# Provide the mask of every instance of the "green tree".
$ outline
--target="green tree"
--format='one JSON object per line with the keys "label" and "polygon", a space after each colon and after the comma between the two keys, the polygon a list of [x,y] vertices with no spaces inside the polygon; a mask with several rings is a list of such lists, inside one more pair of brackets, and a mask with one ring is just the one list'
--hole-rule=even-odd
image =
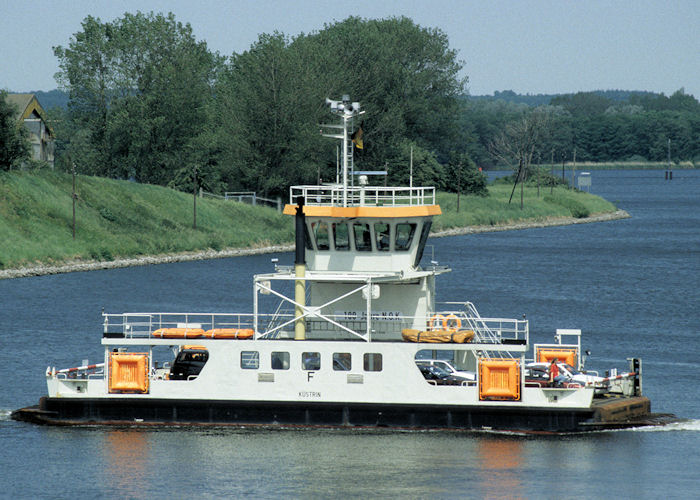
{"label": "green tree", "polygon": [[463,146],[462,150],[466,153],[479,165],[483,167],[494,167],[498,161],[490,152],[491,145],[495,139],[505,128],[507,124],[524,116],[530,109],[527,105],[509,102],[502,100],[493,101],[477,100],[467,97],[462,100],[462,109],[459,120],[460,135]]}
{"label": "green tree", "polygon": [[478,169],[476,165],[467,154],[463,153],[452,152],[446,167],[446,174],[449,181],[445,185],[445,189],[450,192],[456,192],[458,196],[457,199],[457,212],[460,208],[460,198],[461,194],[470,194],[484,196],[488,195],[486,176]]}
{"label": "green tree", "polygon": [[533,110],[521,118],[508,124],[504,130],[495,137],[490,147],[491,154],[500,161],[508,165],[515,171],[516,183],[521,182],[521,210],[523,206],[523,185],[527,179],[530,172],[530,167],[536,150],[542,146],[542,138],[547,135],[552,123],[553,108],[543,106]]}
{"label": "green tree", "polygon": [[553,106],[560,106],[567,110],[576,118],[598,115],[604,112],[614,103],[611,100],[594,92],[577,92],[579,93],[558,96],[552,99],[550,104]]}
{"label": "green tree", "polygon": [[438,29],[421,27],[405,17],[376,20],[364,20],[354,16],[343,21],[327,26],[321,32],[301,37],[293,42],[309,44],[323,60],[322,73],[316,76],[322,81],[330,97],[349,94],[351,98],[361,100],[366,111],[365,124],[365,138],[367,145],[363,160],[376,164],[381,163],[385,148],[406,138],[435,153],[441,161],[445,161],[458,136],[457,120],[459,108],[458,96],[464,92],[466,80],[458,76],[463,64],[457,58],[457,52],[449,48],[449,41],[445,33]]}
{"label": "green tree", "polygon": [[[315,181],[321,164],[321,177],[326,180],[335,178],[336,145],[320,137],[314,124],[336,122],[324,104],[326,97],[337,99],[344,95],[361,102],[366,114],[362,116],[365,148],[355,156],[355,166],[360,169],[381,168],[387,160],[392,163],[405,148],[402,144],[407,140],[427,151],[446,157],[457,136],[457,95],[463,91],[464,81],[457,76],[461,66],[442,31],[419,27],[408,19],[364,20],[350,17],[344,21],[325,26],[320,32],[301,35],[291,40],[280,33],[261,35],[248,51],[233,55],[216,91],[218,107],[231,111],[222,118],[218,144],[221,152],[218,160],[224,180],[239,188],[281,192],[291,183]],[[407,155],[400,161],[409,161]]]}
{"label": "green tree", "polygon": [[207,106],[212,94],[212,87],[221,59],[207,50],[206,44],[195,39],[190,25],[177,22],[173,14],[145,14],[138,12],[106,23],[89,16],[82,23],[83,30],[75,34],[66,48],[60,46],[53,48],[61,69],[57,75],[58,82],[70,93],[69,118],[74,124],[75,140],[71,140],[68,151],[84,172],[122,178],[131,177],[144,182],[165,184],[174,179],[176,171],[192,163],[193,143],[204,128],[207,118]]}
{"label": "green tree", "polygon": [[60,71],[55,75],[60,87],[69,93],[69,102],[70,118],[75,124],[75,129],[82,131],[74,149],[70,149],[72,156],[82,164],[84,173],[109,173],[109,144],[106,132],[108,115],[110,111],[116,83],[110,68],[117,56],[109,43],[112,37],[111,28],[106,24],[102,24],[98,18],[87,16],[82,23],[82,31],[75,34],[68,48],[60,46],[54,47],[54,54],[59,60]]}
{"label": "green tree", "polygon": [[408,186],[411,182],[411,155],[413,166],[412,170],[413,186],[432,186],[442,190],[445,186],[445,169],[437,160],[435,153],[423,148],[414,142],[407,139],[404,139],[387,150],[384,166],[388,171],[388,184]]}
{"label": "green tree", "polygon": [[538,147],[542,147],[544,137],[551,133],[550,129],[552,122],[552,108],[546,107],[540,107],[509,123],[494,139],[490,146],[490,151],[493,156],[520,174],[520,180],[526,179],[529,167],[532,162],[533,156]]}
{"label": "green tree", "polygon": [[318,123],[324,100],[322,94],[312,91],[313,67],[304,63],[304,55],[290,48],[288,39],[279,33],[261,35],[249,50],[239,54],[233,54],[226,70],[222,73],[217,90],[217,109],[222,110],[218,135],[219,163],[222,169],[222,178],[233,189],[251,189],[264,194],[282,192],[293,182],[310,182],[316,178],[317,166],[322,157],[318,149],[323,140],[313,124]]}
{"label": "green tree", "polygon": [[17,120],[17,110],[6,99],[7,93],[0,90],[0,170],[9,170],[24,161],[29,159],[29,152],[30,152],[26,129]]}

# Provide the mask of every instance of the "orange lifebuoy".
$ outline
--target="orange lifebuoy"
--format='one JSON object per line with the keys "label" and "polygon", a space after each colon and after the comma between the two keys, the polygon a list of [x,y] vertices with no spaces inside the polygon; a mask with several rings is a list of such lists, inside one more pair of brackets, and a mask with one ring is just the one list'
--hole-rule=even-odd
{"label": "orange lifebuoy", "polygon": [[454,314],[450,314],[444,318],[443,323],[443,328],[446,330],[458,330],[462,327],[461,319]]}
{"label": "orange lifebuoy", "polygon": [[439,329],[444,326],[445,317],[444,316],[440,314],[436,314],[431,317],[428,323],[428,330],[432,330],[436,329],[435,327],[435,323],[437,323],[437,329]]}

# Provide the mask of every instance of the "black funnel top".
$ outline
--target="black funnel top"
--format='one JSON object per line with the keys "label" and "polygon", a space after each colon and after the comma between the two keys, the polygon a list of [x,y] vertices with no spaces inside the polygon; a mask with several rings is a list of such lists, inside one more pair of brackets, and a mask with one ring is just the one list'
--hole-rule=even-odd
{"label": "black funnel top", "polygon": [[305,241],[306,235],[305,216],[303,210],[305,200],[303,196],[297,196],[297,203],[295,221],[295,264],[305,264]]}

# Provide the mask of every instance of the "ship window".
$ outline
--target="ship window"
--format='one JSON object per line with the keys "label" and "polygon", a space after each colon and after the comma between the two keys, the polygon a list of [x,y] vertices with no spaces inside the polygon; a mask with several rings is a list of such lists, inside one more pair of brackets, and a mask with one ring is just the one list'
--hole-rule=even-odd
{"label": "ship window", "polygon": [[333,353],[333,369],[336,371],[347,371],[351,370],[351,353]]}
{"label": "ship window", "polygon": [[302,370],[320,370],[320,352],[302,352]]}
{"label": "ship window", "polygon": [[350,245],[348,225],[345,223],[332,223],[335,250],[346,251],[350,249]]}
{"label": "ship window", "polygon": [[390,251],[390,225],[386,223],[375,223],[374,228],[376,239],[376,246],[379,251]]}
{"label": "ship window", "polygon": [[382,371],[382,354],[378,353],[364,353],[364,361],[363,363],[365,371]]}
{"label": "ship window", "polygon": [[240,361],[242,369],[259,369],[259,351],[241,351],[241,359]]}
{"label": "ship window", "polygon": [[414,223],[400,223],[396,225],[396,236],[395,249],[398,251],[406,251],[410,248],[412,241],[417,225]]}
{"label": "ship window", "polygon": [[316,241],[316,245],[318,250],[329,250],[329,240],[328,227],[325,222],[312,222],[312,228],[314,237]]}
{"label": "ship window", "polygon": [[288,370],[290,367],[290,354],[287,352],[271,352],[271,366],[273,370]]}
{"label": "ship window", "polygon": [[414,267],[418,267],[422,258],[423,254],[430,231],[430,229],[433,221],[429,220],[424,223],[422,229],[415,261],[414,263]]}
{"label": "ship window", "polygon": [[455,350],[440,350],[424,349],[418,351],[415,356],[415,359],[420,360],[441,360],[453,362],[455,361]]}
{"label": "ship window", "polygon": [[354,233],[355,249],[358,251],[371,251],[371,235],[369,225],[360,223],[355,223],[353,226]]}

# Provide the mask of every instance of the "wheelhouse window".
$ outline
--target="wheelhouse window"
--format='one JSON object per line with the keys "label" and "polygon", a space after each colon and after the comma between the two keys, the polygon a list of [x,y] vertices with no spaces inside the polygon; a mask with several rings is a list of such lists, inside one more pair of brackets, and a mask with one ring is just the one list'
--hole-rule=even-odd
{"label": "wheelhouse window", "polygon": [[313,250],[313,246],[310,234],[308,228],[305,224],[304,229],[304,233],[305,245],[308,250]]}
{"label": "wheelhouse window", "polygon": [[333,371],[351,371],[351,353],[333,353]]}
{"label": "wheelhouse window", "polygon": [[390,251],[390,240],[391,226],[387,223],[374,223],[374,229],[376,240],[376,246],[377,250],[382,251]]}
{"label": "wheelhouse window", "polygon": [[241,355],[240,362],[242,369],[259,369],[259,351],[241,351]]}
{"label": "wheelhouse window", "polygon": [[320,370],[320,352],[302,352],[302,370]]}
{"label": "wheelhouse window", "polygon": [[350,250],[350,240],[348,227],[347,223],[333,223],[332,226],[333,229],[334,243],[335,250],[342,251],[346,251]]}
{"label": "wheelhouse window", "polygon": [[358,251],[372,251],[371,241],[371,237],[370,228],[368,224],[359,223],[355,223],[353,226],[355,249]]}
{"label": "wheelhouse window", "polygon": [[375,372],[382,371],[382,354],[378,353],[365,353],[363,359],[363,365],[365,371],[373,371]]}
{"label": "wheelhouse window", "polygon": [[290,356],[289,352],[271,352],[271,366],[273,370],[288,370],[290,367]]}
{"label": "wheelhouse window", "polygon": [[417,224],[413,223],[398,223],[396,226],[396,234],[395,249],[398,251],[407,251],[410,247],[416,230]]}
{"label": "wheelhouse window", "polygon": [[428,220],[423,223],[422,229],[415,261],[414,263],[414,267],[418,267],[422,258],[432,223],[432,221]]}
{"label": "wheelhouse window", "polygon": [[318,221],[311,223],[313,235],[316,242],[316,246],[318,250],[329,250],[329,235],[327,223]]}

